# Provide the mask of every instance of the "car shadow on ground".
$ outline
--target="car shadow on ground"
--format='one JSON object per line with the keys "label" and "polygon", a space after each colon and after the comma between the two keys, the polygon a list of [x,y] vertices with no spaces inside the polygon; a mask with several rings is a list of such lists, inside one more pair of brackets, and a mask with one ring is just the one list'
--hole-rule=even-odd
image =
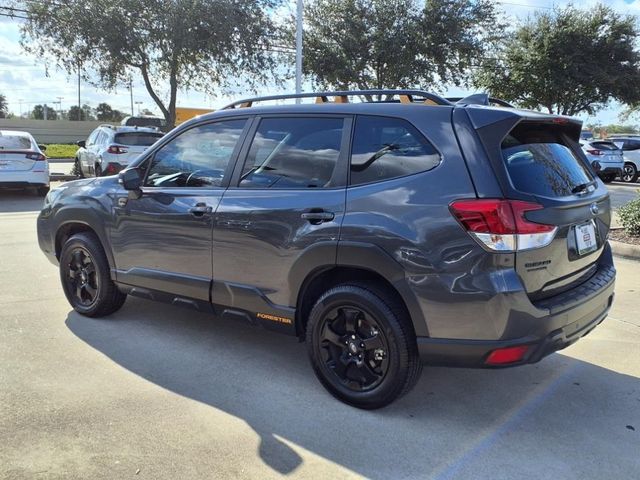
{"label": "car shadow on ground", "polygon": [[0,189],[0,213],[33,212],[38,212],[42,209],[44,198],[36,195],[31,189],[21,190],[8,190]]}
{"label": "car shadow on ground", "polygon": [[[264,463],[280,474],[289,474],[302,464],[302,458],[286,443],[290,442],[369,478],[456,478],[475,462],[488,456],[496,446],[525,432],[523,448],[531,448],[515,468],[522,474],[539,471],[535,450],[550,448],[578,465],[595,455],[628,469],[638,445],[638,435],[619,422],[620,415],[630,409],[628,423],[638,420],[640,393],[638,379],[557,353],[536,365],[500,370],[425,368],[421,381],[411,393],[385,409],[365,412],[345,405],[332,398],[316,380],[306,358],[305,346],[295,339],[231,321],[130,297],[122,310],[106,319],[92,319],[70,312],[65,323],[77,337],[128,370],[150,382],[243,419],[260,437],[259,454]],[[598,474],[598,466],[588,462],[586,473],[590,478]],[[594,432],[614,430],[601,440]],[[502,450],[505,454],[514,446],[507,443]],[[602,474],[612,471],[603,466]]]}

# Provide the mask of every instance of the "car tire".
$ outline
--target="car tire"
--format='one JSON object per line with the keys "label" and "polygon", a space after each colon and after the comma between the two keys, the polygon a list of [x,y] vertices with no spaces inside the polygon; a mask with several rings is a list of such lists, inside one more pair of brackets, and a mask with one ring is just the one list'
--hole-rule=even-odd
{"label": "car tire", "polygon": [[636,167],[633,163],[628,162],[624,164],[623,170],[621,176],[621,180],[626,183],[635,183],[638,178],[638,171]]}
{"label": "car tire", "polygon": [[67,240],[62,248],[60,256],[60,276],[64,293],[74,310],[83,315],[91,317],[99,317],[108,315],[120,309],[126,300],[127,295],[119,290],[110,277],[110,267],[103,248],[95,233],[83,232],[72,236]]}
{"label": "car tire", "polygon": [[607,184],[612,182],[614,178],[612,175],[605,175],[601,177],[602,181]]}
{"label": "car tire", "polygon": [[100,164],[96,164],[94,170],[95,177],[99,177],[102,175],[102,171],[101,166]]}
{"label": "car tire", "polygon": [[41,186],[36,189],[36,192],[39,197],[46,197],[50,190],[50,187],[48,186]]}
{"label": "car tire", "polygon": [[307,327],[306,338],[309,356],[314,372],[321,383],[334,397],[357,408],[372,409],[384,407],[411,390],[419,378],[422,370],[415,335],[405,308],[392,296],[364,284],[351,283],[339,285],[325,292],[317,301],[311,311]]}
{"label": "car tire", "polygon": [[74,165],[75,172],[74,172],[77,177],[81,179],[85,178],[85,176],[83,170],[82,170],[80,162],[78,158],[76,158],[75,161],[75,167]]}

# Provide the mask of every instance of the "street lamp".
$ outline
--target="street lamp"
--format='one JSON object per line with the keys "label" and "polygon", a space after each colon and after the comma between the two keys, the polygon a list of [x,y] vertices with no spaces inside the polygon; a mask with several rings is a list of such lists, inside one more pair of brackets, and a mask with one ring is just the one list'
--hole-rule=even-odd
{"label": "street lamp", "polygon": [[58,97],[60,96],[56,97],[58,100],[58,102],[54,102],[54,103],[58,103],[59,107],[59,115],[61,120],[62,118],[62,114],[61,101],[65,98],[63,97]]}

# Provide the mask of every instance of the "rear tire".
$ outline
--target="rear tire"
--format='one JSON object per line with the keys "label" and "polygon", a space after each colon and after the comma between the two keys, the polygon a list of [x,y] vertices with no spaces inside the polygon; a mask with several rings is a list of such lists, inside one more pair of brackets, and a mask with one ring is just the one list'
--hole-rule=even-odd
{"label": "rear tire", "polygon": [[74,168],[75,172],[74,172],[77,177],[81,179],[85,178],[85,176],[82,170],[80,162],[78,158],[76,158],[75,161]]}
{"label": "rear tire", "polygon": [[632,163],[628,162],[624,164],[623,170],[621,176],[621,180],[626,183],[635,183],[638,178],[638,172],[636,166]]}
{"label": "rear tire", "polygon": [[404,308],[390,295],[365,284],[350,283],[336,286],[323,294],[312,309],[307,327],[306,337],[311,364],[318,379],[331,394],[340,400],[357,408],[372,409],[384,407],[411,390],[419,378],[422,368],[417,348],[416,338],[408,316]]}
{"label": "rear tire", "polygon": [[110,269],[104,250],[95,234],[88,232],[84,232],[73,235],[65,242],[60,255],[60,276],[64,293],[74,310],[83,315],[91,317],[99,317],[108,315],[120,309],[126,300],[127,295],[119,290],[110,277]]}
{"label": "rear tire", "polygon": [[50,190],[50,187],[48,186],[41,186],[43,187],[38,187],[36,191],[37,195],[41,197],[46,197]]}
{"label": "rear tire", "polygon": [[612,175],[605,175],[601,178],[604,183],[608,184],[612,182],[614,178]]}

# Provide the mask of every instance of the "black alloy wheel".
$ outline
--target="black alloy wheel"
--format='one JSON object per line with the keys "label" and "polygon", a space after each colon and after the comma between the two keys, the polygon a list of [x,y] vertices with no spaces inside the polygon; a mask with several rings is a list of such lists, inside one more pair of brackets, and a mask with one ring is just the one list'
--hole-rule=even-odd
{"label": "black alloy wheel", "polygon": [[336,286],[327,291],[317,300],[310,313],[306,331],[306,338],[310,360],[317,378],[330,393],[341,401],[358,408],[371,409],[384,407],[409,391],[419,379],[422,367],[418,353],[416,337],[409,315],[399,299],[384,287],[354,281]]}
{"label": "black alloy wheel", "polygon": [[324,317],[320,335],[324,367],[349,389],[359,392],[370,390],[380,384],[388,370],[389,364],[388,353],[388,343],[378,324],[372,316],[357,306],[346,306],[335,308],[328,312]]}
{"label": "black alloy wheel", "polygon": [[86,316],[95,317],[106,316],[118,310],[125,302],[127,295],[119,290],[111,278],[109,264],[102,246],[97,236],[91,232],[82,232],[71,236],[64,244],[59,255],[60,275],[64,293],[72,307],[79,313]]}
{"label": "black alloy wheel", "polygon": [[72,250],[70,259],[66,269],[67,274],[66,279],[68,291],[72,293],[75,302],[85,307],[89,307],[96,301],[98,294],[98,289],[100,288],[99,281],[96,274],[96,268],[93,259],[87,250],[81,247],[77,247]]}

